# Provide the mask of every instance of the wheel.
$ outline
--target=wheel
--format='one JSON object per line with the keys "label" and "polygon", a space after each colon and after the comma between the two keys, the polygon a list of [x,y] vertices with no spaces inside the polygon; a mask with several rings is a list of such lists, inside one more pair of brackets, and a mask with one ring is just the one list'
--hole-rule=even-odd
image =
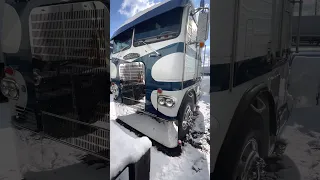
{"label": "wheel", "polygon": [[178,113],[178,139],[180,140],[184,140],[189,132],[191,128],[193,123],[193,118],[192,120],[193,115],[193,111],[195,107],[194,102],[194,98],[192,93],[191,93],[187,95],[187,96],[182,103],[182,104]]}
{"label": "wheel", "polygon": [[242,147],[239,155],[238,156],[237,161],[234,167],[232,179],[235,180],[251,179],[255,179],[260,180],[263,175],[263,169],[265,166],[264,160],[261,158],[259,152],[261,152],[261,148],[260,148],[259,144],[261,144],[260,133],[259,131],[251,131],[246,137]]}
{"label": "wheel", "polygon": [[[265,164],[262,155],[264,151],[263,147],[269,147],[268,143],[265,139],[265,129],[268,129],[263,122],[262,114],[264,114],[264,112],[259,113],[250,109],[247,112],[245,116],[247,119],[239,123],[236,129],[232,135],[226,137],[225,142],[222,147],[214,169],[213,179],[218,179],[220,178],[228,180],[237,180],[250,179],[259,180],[263,176]],[[265,110],[266,111],[270,110],[267,107]]]}

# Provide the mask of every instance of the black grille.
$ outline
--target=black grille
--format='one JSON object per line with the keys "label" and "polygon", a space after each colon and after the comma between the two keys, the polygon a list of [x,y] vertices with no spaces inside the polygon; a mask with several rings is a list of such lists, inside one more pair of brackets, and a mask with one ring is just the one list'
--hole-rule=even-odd
{"label": "black grille", "polygon": [[16,110],[16,115],[13,122],[14,124],[25,128],[33,131],[37,131],[38,130],[36,114],[34,110],[29,108],[24,108],[19,106],[15,106]]}
{"label": "black grille", "polygon": [[109,143],[109,93],[109,67],[107,62],[109,55],[109,42],[108,38],[109,30],[107,26],[109,19],[108,11],[98,3],[88,2],[65,4],[54,6],[41,7],[31,12],[29,24],[31,44],[31,49],[33,56],[33,62],[34,77],[37,83],[35,85],[35,91],[37,102],[37,110],[42,113],[41,120],[41,126],[44,134],[55,139],[72,146],[92,153],[105,159],[109,159],[108,155]]}
{"label": "black grille", "polygon": [[[62,12],[48,13],[32,14],[30,19],[31,43],[33,55],[38,57],[45,61],[70,60],[76,60],[80,58],[86,58],[90,57],[98,61],[106,61],[106,39],[105,35],[106,19],[107,18],[104,9],[97,9],[95,10],[70,10],[70,12]],[[69,5],[61,5],[65,7]]]}
{"label": "black grille", "polygon": [[[109,138],[110,140],[109,133],[109,124],[103,123],[107,121],[102,120],[92,124],[85,123],[71,119],[72,115],[68,115],[63,117],[62,116],[58,116],[54,114],[43,112],[42,114],[43,126],[43,130],[45,134],[49,136],[72,146],[88,152],[93,153],[109,161]],[[105,119],[109,119],[106,116]]]}

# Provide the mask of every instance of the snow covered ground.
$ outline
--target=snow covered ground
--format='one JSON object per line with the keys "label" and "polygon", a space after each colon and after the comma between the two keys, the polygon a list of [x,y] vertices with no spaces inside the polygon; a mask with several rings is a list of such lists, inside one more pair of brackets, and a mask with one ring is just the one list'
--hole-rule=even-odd
{"label": "snow covered ground", "polygon": [[284,155],[281,160],[274,164],[274,169],[279,172],[274,173],[278,179],[293,180],[320,180],[320,107],[317,105],[316,98],[318,91],[319,93],[320,73],[319,69],[320,65],[320,57],[299,57],[293,61],[291,73],[291,84],[289,90],[295,99],[296,101],[296,105],[288,122],[282,134],[282,138],[286,140],[288,144]]}
{"label": "snow covered ground", "polygon": [[287,146],[284,154],[278,158],[269,161],[268,165],[271,172],[268,173],[269,180],[320,180],[320,125],[319,127],[320,122],[318,121],[320,116],[320,107],[310,107],[308,108],[299,108],[294,110],[291,118],[290,119],[281,136],[281,138],[285,140],[287,144]]}
{"label": "snow covered ground", "polygon": [[[315,73],[313,78],[314,83],[300,85],[298,84],[310,79],[310,75],[299,76],[297,72],[293,77],[296,81],[290,87],[295,89],[293,95],[299,97],[305,97],[297,99],[298,105],[294,111],[283,132],[282,136],[288,143],[287,147],[283,156],[278,160],[268,164],[273,172],[269,174],[270,179],[297,180],[320,180],[320,107],[315,105],[315,92],[313,84],[320,79],[320,71],[314,71],[309,67],[320,67],[313,65],[306,66],[304,72]],[[28,176],[31,180],[56,179],[62,180],[75,179],[81,180],[90,179],[105,179],[108,170],[104,168],[97,170],[98,164],[89,167],[78,158],[84,154],[60,144],[47,140],[43,140],[42,146],[39,142],[39,136],[29,136],[27,140],[31,148],[25,149],[26,147],[17,147],[14,143],[13,131],[9,126],[9,116],[6,112],[7,104],[0,104],[0,142],[1,146],[0,161],[0,180],[18,180],[19,165],[17,162],[17,152],[22,152],[29,157],[28,159],[33,163],[28,166],[29,171]],[[210,111],[209,94],[205,93],[199,104],[202,114],[196,122],[196,126],[191,133],[193,135],[191,143],[187,143],[183,148],[182,154],[177,157],[171,157],[163,153],[155,145],[151,149],[151,180],[168,180],[179,179],[188,180],[194,179],[209,180],[209,167],[210,148],[209,144],[210,132]],[[209,88],[209,77],[205,77],[203,85],[204,91],[208,92]],[[122,129],[131,136],[136,137],[136,135],[125,128],[121,126]],[[111,114],[111,118],[115,119],[115,114]],[[304,66],[298,65],[301,71]],[[309,88],[312,90],[305,90]],[[36,154],[40,156],[33,156]]]}
{"label": "snow covered ground", "polygon": [[[171,157],[159,150],[157,146],[153,146],[151,149],[151,169],[150,176],[151,180],[174,180],[178,179],[189,180],[199,179],[204,180],[209,180],[210,169],[210,147],[209,143],[210,139],[210,99],[209,94],[210,80],[208,76],[203,78],[202,89],[205,93],[199,103],[201,113],[199,118],[197,119],[194,127],[190,133],[190,143],[185,143],[185,145],[182,149],[181,155],[177,157]],[[116,115],[113,102],[111,102],[110,110],[110,114],[111,120],[116,120]],[[122,127],[123,131],[134,137],[138,136],[124,127]],[[112,134],[112,128],[111,131]]]}

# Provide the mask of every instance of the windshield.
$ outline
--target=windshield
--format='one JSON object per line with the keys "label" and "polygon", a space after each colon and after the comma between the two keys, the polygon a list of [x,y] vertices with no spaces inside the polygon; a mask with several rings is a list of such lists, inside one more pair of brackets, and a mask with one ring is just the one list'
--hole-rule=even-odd
{"label": "windshield", "polygon": [[132,39],[133,30],[131,29],[129,30],[128,30],[120,34],[113,39],[113,46],[112,51],[113,53],[117,53],[124,50],[129,49],[131,47]]}
{"label": "windshield", "polygon": [[178,37],[180,33],[182,17],[183,10],[184,9],[179,7],[162,14],[158,16],[152,18],[146,21],[139,24],[135,27],[134,46],[139,46],[145,44],[142,42],[149,43],[147,44],[152,43],[170,39]]}

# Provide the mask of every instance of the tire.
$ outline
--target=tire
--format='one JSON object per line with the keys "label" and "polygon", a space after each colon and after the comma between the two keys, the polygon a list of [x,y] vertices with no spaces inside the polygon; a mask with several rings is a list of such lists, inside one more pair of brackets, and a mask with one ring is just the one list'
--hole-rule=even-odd
{"label": "tire", "polygon": [[[189,95],[187,95],[182,103],[178,113],[178,139],[181,140],[185,140],[185,139],[191,128],[193,123],[193,121],[192,119],[188,119],[189,114],[193,115],[193,111],[195,107],[193,96],[192,94],[191,98]],[[190,111],[191,109],[191,113]]]}
{"label": "tire", "polygon": [[[216,167],[213,175],[213,179],[217,179],[221,178],[227,180],[238,180],[240,175],[244,170],[240,168],[241,164],[241,160],[250,162],[254,163],[256,159],[263,160],[259,157],[263,153],[261,147],[266,147],[263,140],[263,119],[261,115],[255,112],[250,112],[247,117],[249,121],[247,121],[237,128],[239,130],[232,136],[236,138],[236,140],[234,140],[226,146],[227,148],[223,147],[220,153],[215,167]],[[251,154],[253,153],[255,158],[251,161],[247,160],[251,158],[243,158],[245,153]],[[251,151],[253,150],[248,150],[248,144],[250,146],[254,146],[250,144],[255,144],[256,153]],[[259,172],[255,174],[259,174]],[[255,143],[252,142],[255,141]]]}

